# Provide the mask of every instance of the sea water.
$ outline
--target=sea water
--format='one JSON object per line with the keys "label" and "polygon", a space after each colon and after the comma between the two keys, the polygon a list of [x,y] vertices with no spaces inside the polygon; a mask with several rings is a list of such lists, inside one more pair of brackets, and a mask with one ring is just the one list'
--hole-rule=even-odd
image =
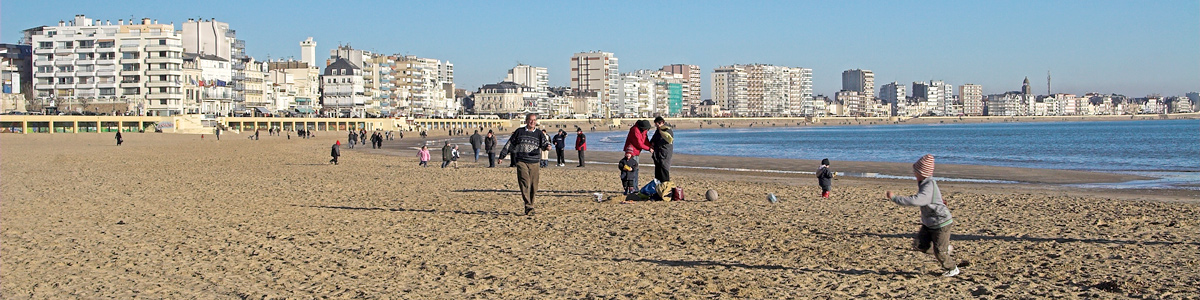
{"label": "sea water", "polygon": [[[925,154],[933,154],[939,163],[1109,172],[1147,175],[1168,180],[1170,185],[1195,186],[1200,178],[1200,120],[1146,120],[1140,121],[1050,122],[947,124],[902,124],[847,126],[756,126],[752,128],[718,128],[675,131],[675,153],[688,154],[820,160],[824,158],[841,161],[911,162]],[[589,150],[621,151],[626,132],[591,133]],[[1142,188],[1162,185],[1142,182],[1135,185]]]}

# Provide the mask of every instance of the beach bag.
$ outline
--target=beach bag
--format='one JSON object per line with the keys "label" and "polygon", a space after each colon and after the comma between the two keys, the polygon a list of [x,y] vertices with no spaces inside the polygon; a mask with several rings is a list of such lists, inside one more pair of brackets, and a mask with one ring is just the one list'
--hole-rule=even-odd
{"label": "beach bag", "polygon": [[666,201],[671,201],[673,197],[669,194],[674,190],[674,184],[670,180],[665,182],[660,182],[657,187],[657,191],[661,198]]}
{"label": "beach bag", "polygon": [[678,187],[672,188],[672,189],[670,193],[670,197],[671,201],[685,201],[685,195],[682,188]]}
{"label": "beach bag", "polygon": [[661,182],[655,179],[644,185],[638,194],[644,195],[647,199],[661,200],[662,198],[660,191]]}

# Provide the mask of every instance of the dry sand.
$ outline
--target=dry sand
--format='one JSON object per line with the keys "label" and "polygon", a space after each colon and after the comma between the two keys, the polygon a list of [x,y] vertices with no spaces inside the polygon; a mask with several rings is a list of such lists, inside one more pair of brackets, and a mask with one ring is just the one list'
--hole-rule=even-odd
{"label": "dry sand", "polygon": [[[1018,185],[941,184],[944,197],[955,214],[955,256],[970,263],[957,278],[942,278],[933,257],[906,250],[917,224],[918,210],[882,201],[883,189],[912,193],[916,186],[912,181],[851,179],[836,180],[833,199],[821,199],[811,177],[679,170],[672,175],[694,201],[709,187],[720,192],[719,201],[649,202],[628,205],[592,202],[591,192],[613,193],[620,187],[613,166],[544,168],[536,217],[515,216],[521,208],[513,170],[466,162],[458,169],[418,168],[413,150],[343,150],[342,165],[326,165],[334,133],[311,140],[264,137],[260,142],[225,134],[221,142],[187,135],[127,134],[125,146],[115,147],[109,134],[0,135],[0,295],[4,298],[429,298],[553,299],[576,298],[961,298],[1144,298],[1195,299],[1199,297],[1200,211],[1195,203],[1114,199],[1107,190],[1074,191]],[[776,205],[765,201],[767,191],[782,198]]]}

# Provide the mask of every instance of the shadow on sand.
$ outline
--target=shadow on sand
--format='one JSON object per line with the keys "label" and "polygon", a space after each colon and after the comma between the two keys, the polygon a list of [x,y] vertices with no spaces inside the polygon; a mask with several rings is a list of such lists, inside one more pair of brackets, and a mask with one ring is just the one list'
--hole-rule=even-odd
{"label": "shadow on sand", "polygon": [[[618,193],[613,191],[595,191],[577,190],[573,191],[557,190],[538,190],[537,196],[571,197],[584,196],[592,196],[593,193],[602,193],[607,194]],[[451,192],[462,193],[498,193],[519,194],[520,190],[494,189],[462,189],[458,190],[454,190]]]}
{"label": "shadow on sand", "polygon": [[451,213],[456,214],[479,215],[513,216],[518,214],[508,212],[488,211],[447,210],[421,209],[393,208],[369,207],[332,206],[306,205],[292,205],[298,207],[350,210],[375,211],[398,212],[412,212],[435,213]]}
{"label": "shadow on sand", "polygon": [[[956,241],[999,241],[1014,242],[1019,241],[1038,242],[1077,243],[1114,244],[1135,245],[1200,245],[1198,242],[1149,241],[1136,241],[1101,239],[1058,238],[1051,238],[1031,237],[1025,236],[1021,237],[1011,236],[994,236],[963,234],[951,234],[951,240]],[[912,239],[916,234],[900,234],[852,233],[851,236],[871,236],[883,238],[899,238]]]}
{"label": "shadow on sand", "polygon": [[590,259],[605,260],[610,260],[616,262],[628,262],[649,263],[672,267],[693,267],[716,266],[730,268],[737,268],[759,270],[792,270],[806,273],[821,272],[836,273],[846,275],[922,275],[917,272],[898,271],[864,270],[849,269],[845,270],[803,268],[795,268],[778,265],[753,265],[735,262],[726,262],[703,260],[675,260],[653,259],[641,258],[637,259],[629,258],[606,258],[576,254]]}

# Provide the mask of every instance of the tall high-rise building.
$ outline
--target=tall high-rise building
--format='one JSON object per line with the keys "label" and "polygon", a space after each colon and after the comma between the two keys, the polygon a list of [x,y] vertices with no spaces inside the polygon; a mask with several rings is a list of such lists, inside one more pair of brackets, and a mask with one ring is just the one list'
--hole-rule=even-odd
{"label": "tall high-rise building", "polygon": [[965,84],[959,87],[959,98],[961,99],[963,108],[962,114],[970,116],[979,116],[983,115],[984,105],[983,101],[982,86],[975,84]]}
{"label": "tall high-rise building", "polygon": [[759,64],[752,65],[737,65],[720,67],[714,70],[712,81],[713,100],[725,110],[736,116],[777,116],[810,115],[815,111],[812,104],[812,76],[811,69],[787,67]]}
{"label": "tall high-rise building", "polygon": [[699,106],[702,100],[701,95],[701,72],[700,67],[696,65],[678,64],[664,66],[659,70],[675,74],[682,75],[681,90],[682,97],[681,104],[682,106],[681,115],[688,116],[693,115],[695,108]]}
{"label": "tall high-rise building", "polygon": [[850,70],[847,70],[842,73],[842,91],[856,91],[860,97],[865,98],[869,100],[874,98],[875,94],[874,88],[874,75],[872,71],[869,70],[854,69]]}
{"label": "tall high-rise building", "polygon": [[615,82],[619,76],[618,69],[618,59],[610,52],[593,51],[574,54],[570,61],[570,87],[575,90],[583,92],[590,91],[597,92],[601,103],[606,112],[602,113],[607,117],[614,115],[613,108],[610,102],[617,92]]}
{"label": "tall high-rise building", "polygon": [[883,103],[894,105],[905,100],[907,96],[906,86],[897,82],[891,82],[881,87],[879,96]]}
{"label": "tall high-rise building", "polygon": [[921,114],[932,113],[935,115],[946,115],[954,113],[953,104],[953,86],[941,81],[931,81],[927,82],[913,82],[913,98],[917,99],[917,105]]}
{"label": "tall high-rise building", "polygon": [[23,31],[27,39],[34,48],[34,99],[43,106],[56,106],[61,111],[69,110],[103,112],[132,112],[151,115],[172,115],[184,113],[184,107],[181,83],[184,46],[173,24],[161,24],[146,17],[139,22],[132,20],[127,24],[121,19],[114,26],[111,21],[101,22],[77,14],[69,23],[60,21],[57,26],[41,26]]}
{"label": "tall high-rise building", "polygon": [[537,91],[547,91],[549,87],[548,70],[544,67],[535,67],[521,64],[508,71],[505,81],[516,83],[529,87]]}

